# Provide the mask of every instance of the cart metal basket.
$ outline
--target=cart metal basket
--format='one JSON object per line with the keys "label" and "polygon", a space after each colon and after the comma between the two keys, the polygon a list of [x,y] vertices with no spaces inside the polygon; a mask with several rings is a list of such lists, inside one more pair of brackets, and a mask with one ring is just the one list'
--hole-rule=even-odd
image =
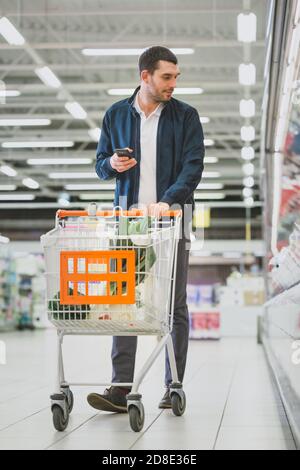
{"label": "cart metal basket", "polygon": [[98,335],[125,336],[156,335],[161,339],[133,383],[96,384],[132,387],[131,393],[127,396],[127,404],[131,427],[135,431],[141,431],[144,423],[144,409],[138,389],[143,379],[163,348],[167,345],[173,381],[170,391],[173,411],[176,415],[182,415],[185,409],[185,396],[178,379],[171,333],[173,324],[174,300],[174,292],[177,258],[177,250],[181,221],[181,211],[166,212],[161,219],[147,217],[140,210],[124,211],[116,207],[113,211],[75,211],[61,210],[57,212],[55,228],[41,237],[45,255],[47,293],[46,293],[48,317],[58,331],[58,365],[57,390],[51,397],[54,427],[61,432],[67,427],[74,400],[70,385],[97,385],[82,383],[67,383],[64,374],[62,344],[64,335]]}

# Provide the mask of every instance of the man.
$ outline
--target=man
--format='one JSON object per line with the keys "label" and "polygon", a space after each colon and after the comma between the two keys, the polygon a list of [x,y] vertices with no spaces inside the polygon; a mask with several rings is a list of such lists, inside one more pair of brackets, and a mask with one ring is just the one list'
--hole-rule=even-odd
{"label": "man", "polygon": [[[104,117],[101,135],[97,150],[96,171],[101,180],[116,179],[115,205],[120,205],[125,209],[134,206],[148,206],[150,214],[161,215],[174,204],[180,205],[183,209],[194,205],[193,192],[200,182],[203,170],[204,149],[202,128],[197,111],[187,104],[172,98],[178,77],[180,73],[176,56],[166,47],[154,46],[143,52],[139,59],[139,67],[141,83],[132,97],[114,104],[106,113]],[[172,334],[179,381],[183,382],[188,345],[189,326],[188,311],[186,303],[186,289],[189,251],[186,246],[187,239],[183,236],[179,242],[173,330]],[[113,383],[133,383],[137,337],[114,337],[112,351]],[[126,397],[130,389],[118,387],[111,387],[102,394],[93,393],[88,396],[89,404],[99,410],[115,412],[127,412]],[[160,408],[171,408],[171,401],[169,391],[171,376],[169,361],[166,353],[165,394],[159,405]],[[118,148],[128,148],[133,158],[119,157],[113,150]]]}

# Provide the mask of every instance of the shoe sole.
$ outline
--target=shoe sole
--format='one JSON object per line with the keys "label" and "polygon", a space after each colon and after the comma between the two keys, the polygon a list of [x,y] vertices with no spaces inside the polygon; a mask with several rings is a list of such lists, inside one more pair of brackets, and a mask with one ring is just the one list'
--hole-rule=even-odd
{"label": "shoe sole", "polygon": [[119,406],[112,404],[112,403],[101,396],[97,394],[92,394],[88,395],[87,400],[90,406],[98,410],[109,412],[122,413],[127,413],[127,407]]}

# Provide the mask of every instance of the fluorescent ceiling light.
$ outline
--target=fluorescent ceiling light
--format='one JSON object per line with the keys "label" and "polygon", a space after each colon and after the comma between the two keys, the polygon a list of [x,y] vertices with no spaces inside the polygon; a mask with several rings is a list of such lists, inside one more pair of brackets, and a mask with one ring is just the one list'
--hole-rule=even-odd
{"label": "fluorescent ceiling light", "polygon": [[[203,93],[205,91],[201,88],[175,88],[173,94],[176,95],[198,95]],[[123,89],[111,89],[107,90],[107,93],[112,96],[129,96],[133,94],[135,90],[134,88],[129,89],[125,89],[121,88]]]}
{"label": "fluorescent ceiling light", "polygon": [[17,97],[21,95],[21,92],[17,90],[2,90],[4,89],[0,90],[0,98],[13,97]]}
{"label": "fluorescent ceiling light", "polygon": [[220,172],[206,171],[204,171],[202,175],[203,178],[219,178],[221,176]]}
{"label": "fluorescent ceiling light", "polygon": [[253,177],[251,176],[244,178],[243,181],[243,185],[248,188],[253,188],[255,185],[255,181]]}
{"label": "fluorescent ceiling light", "polygon": [[115,188],[115,184],[68,184],[64,186],[66,190],[74,191],[89,190],[101,191],[102,190],[114,190]]}
{"label": "fluorescent ceiling light", "polygon": [[49,119],[0,119],[0,126],[46,126],[51,124],[51,120]]}
{"label": "fluorescent ceiling light", "polygon": [[246,142],[250,142],[254,140],[255,140],[255,128],[252,126],[243,126],[241,129],[241,139]]}
{"label": "fluorescent ceiling light", "polygon": [[220,183],[201,183],[197,186],[197,190],[220,190],[224,188],[224,184]]}
{"label": "fluorescent ceiling light", "polygon": [[142,54],[143,50],[145,49],[114,49],[110,49],[86,48],[82,50],[82,54],[86,56],[134,56]]}
{"label": "fluorescent ceiling light", "polygon": [[[147,49],[137,48],[122,49],[110,48],[112,49],[107,48],[103,49],[104,48],[86,48],[82,50],[82,54],[86,56],[133,56],[140,55]],[[195,52],[193,48],[172,48],[171,50],[174,54],[179,55],[189,55]]]}
{"label": "fluorescent ceiling light", "polygon": [[206,147],[213,146],[215,143],[216,142],[212,139],[204,139],[204,144]]}
{"label": "fluorescent ceiling light", "polygon": [[36,158],[28,159],[27,162],[28,165],[84,165],[91,164],[93,160],[90,158],[74,158],[68,157],[70,158]]}
{"label": "fluorescent ceiling light", "polygon": [[74,101],[75,102],[67,102],[65,105],[65,107],[72,116],[76,119],[86,119],[87,115],[86,111],[85,111],[79,103]]}
{"label": "fluorescent ceiling light", "polygon": [[243,147],[241,151],[241,155],[243,160],[253,160],[255,157],[255,151],[253,147]]}
{"label": "fluorescent ceiling light", "polygon": [[175,88],[173,94],[176,95],[196,95],[201,94],[205,91],[201,88]]}
{"label": "fluorescent ceiling light", "polygon": [[202,124],[206,124],[210,122],[210,118],[208,117],[200,117],[200,121]]}
{"label": "fluorescent ceiling light", "polygon": [[176,55],[189,55],[194,54],[195,50],[192,48],[171,48],[170,50]]}
{"label": "fluorescent ceiling light", "polygon": [[89,136],[96,142],[98,142],[100,138],[101,133],[101,129],[99,128],[92,128],[94,129],[89,129],[88,132]]}
{"label": "fluorescent ceiling light", "polygon": [[81,180],[88,179],[97,179],[98,177],[96,173],[94,172],[77,172],[79,173],[73,172],[55,172],[48,174],[49,178],[54,179],[83,179]]}
{"label": "fluorescent ceiling light", "polygon": [[16,185],[12,185],[6,184],[8,185],[0,185],[0,191],[15,191],[17,187]]}
{"label": "fluorescent ceiling light", "polygon": [[0,194],[0,201],[31,201],[35,199],[35,196],[31,194],[6,194],[4,195]]}
{"label": "fluorescent ceiling light", "polygon": [[7,42],[11,45],[23,45],[25,44],[25,40],[24,38],[15,27],[6,17],[2,17],[0,20],[0,32]]}
{"label": "fluorescent ceiling light", "polygon": [[240,115],[245,118],[250,118],[255,116],[255,104],[254,100],[251,99],[247,100],[244,99],[240,101]]}
{"label": "fluorescent ceiling light", "polygon": [[54,88],[60,88],[62,84],[61,83],[60,81],[50,68],[46,66],[42,66],[44,67],[39,67],[35,69],[35,72],[42,82],[47,86]]}
{"label": "fluorescent ceiling light", "polygon": [[257,23],[257,18],[255,14],[254,13],[246,14],[242,13],[238,15],[237,20],[238,37],[238,41],[247,43],[254,42],[256,41]]}
{"label": "fluorescent ceiling light", "polygon": [[216,157],[205,157],[204,159],[204,163],[207,164],[214,164],[219,162],[219,159]]}
{"label": "fluorescent ceiling light", "polygon": [[31,189],[38,189],[40,186],[38,182],[31,178],[24,178],[22,181],[23,185]]}
{"label": "fluorescent ceiling light", "polygon": [[5,244],[9,243],[10,239],[7,237],[1,236],[0,234],[0,243]]}
{"label": "fluorescent ceiling light", "polygon": [[243,171],[246,176],[253,176],[255,171],[255,168],[253,164],[251,163],[246,163],[248,164],[244,164],[242,168],[243,168]]}
{"label": "fluorescent ceiling light", "polygon": [[226,195],[223,193],[200,193],[196,192],[195,195],[195,200],[222,200],[226,198]]}
{"label": "fluorescent ceiling light", "polygon": [[103,193],[99,192],[100,193],[87,193],[79,195],[79,199],[82,200],[87,200],[91,201],[96,200],[113,200],[114,198],[114,193],[112,192],[107,192]]}
{"label": "fluorescent ceiling light", "polygon": [[7,165],[3,165],[1,166],[0,167],[0,171],[7,176],[14,177],[18,174],[17,173],[14,169]]}
{"label": "fluorescent ceiling light", "polygon": [[54,147],[52,148],[61,147],[72,147],[74,146],[74,142],[70,141],[28,141],[21,142],[13,141],[9,141],[7,142],[3,142],[2,145],[3,148],[49,148]]}
{"label": "fluorescent ceiling light", "polygon": [[133,88],[129,89],[111,89],[107,90],[107,93],[112,96],[125,96],[132,95],[134,93],[135,89]]}
{"label": "fluorescent ceiling light", "polygon": [[250,86],[255,85],[256,81],[256,67],[255,65],[251,63],[252,64],[240,64],[239,69],[239,83],[242,85],[246,86]]}
{"label": "fluorescent ceiling light", "polygon": [[254,192],[253,189],[249,188],[244,188],[243,190],[243,194],[244,198],[247,198],[252,197]]}
{"label": "fluorescent ceiling light", "polygon": [[249,197],[244,200],[246,206],[248,207],[252,207],[254,205],[254,201],[253,197]]}

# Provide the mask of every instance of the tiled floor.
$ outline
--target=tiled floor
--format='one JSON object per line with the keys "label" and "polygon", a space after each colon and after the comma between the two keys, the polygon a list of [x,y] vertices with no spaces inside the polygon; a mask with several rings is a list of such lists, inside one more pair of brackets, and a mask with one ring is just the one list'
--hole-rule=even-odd
{"label": "tiled floor", "polygon": [[[185,384],[188,403],[185,415],[178,419],[170,411],[159,411],[157,405],[162,393],[164,359],[162,354],[147,376],[141,388],[146,414],[144,431],[138,434],[131,432],[127,415],[114,415],[97,412],[89,407],[85,398],[87,393],[95,388],[74,388],[75,402],[68,429],[61,434],[55,431],[52,425],[49,395],[53,392],[56,367],[56,332],[53,330],[2,334],[0,339],[7,343],[7,365],[0,368],[0,449],[179,449],[271,449],[295,450],[295,444],[277,391],[272,382],[262,348],[256,345],[255,339],[224,339],[219,342],[191,342]],[[111,337],[66,337],[64,351],[67,378],[71,381],[105,381],[110,379],[110,351]],[[138,368],[153,349],[156,339],[141,337],[139,341],[137,364]]]}

